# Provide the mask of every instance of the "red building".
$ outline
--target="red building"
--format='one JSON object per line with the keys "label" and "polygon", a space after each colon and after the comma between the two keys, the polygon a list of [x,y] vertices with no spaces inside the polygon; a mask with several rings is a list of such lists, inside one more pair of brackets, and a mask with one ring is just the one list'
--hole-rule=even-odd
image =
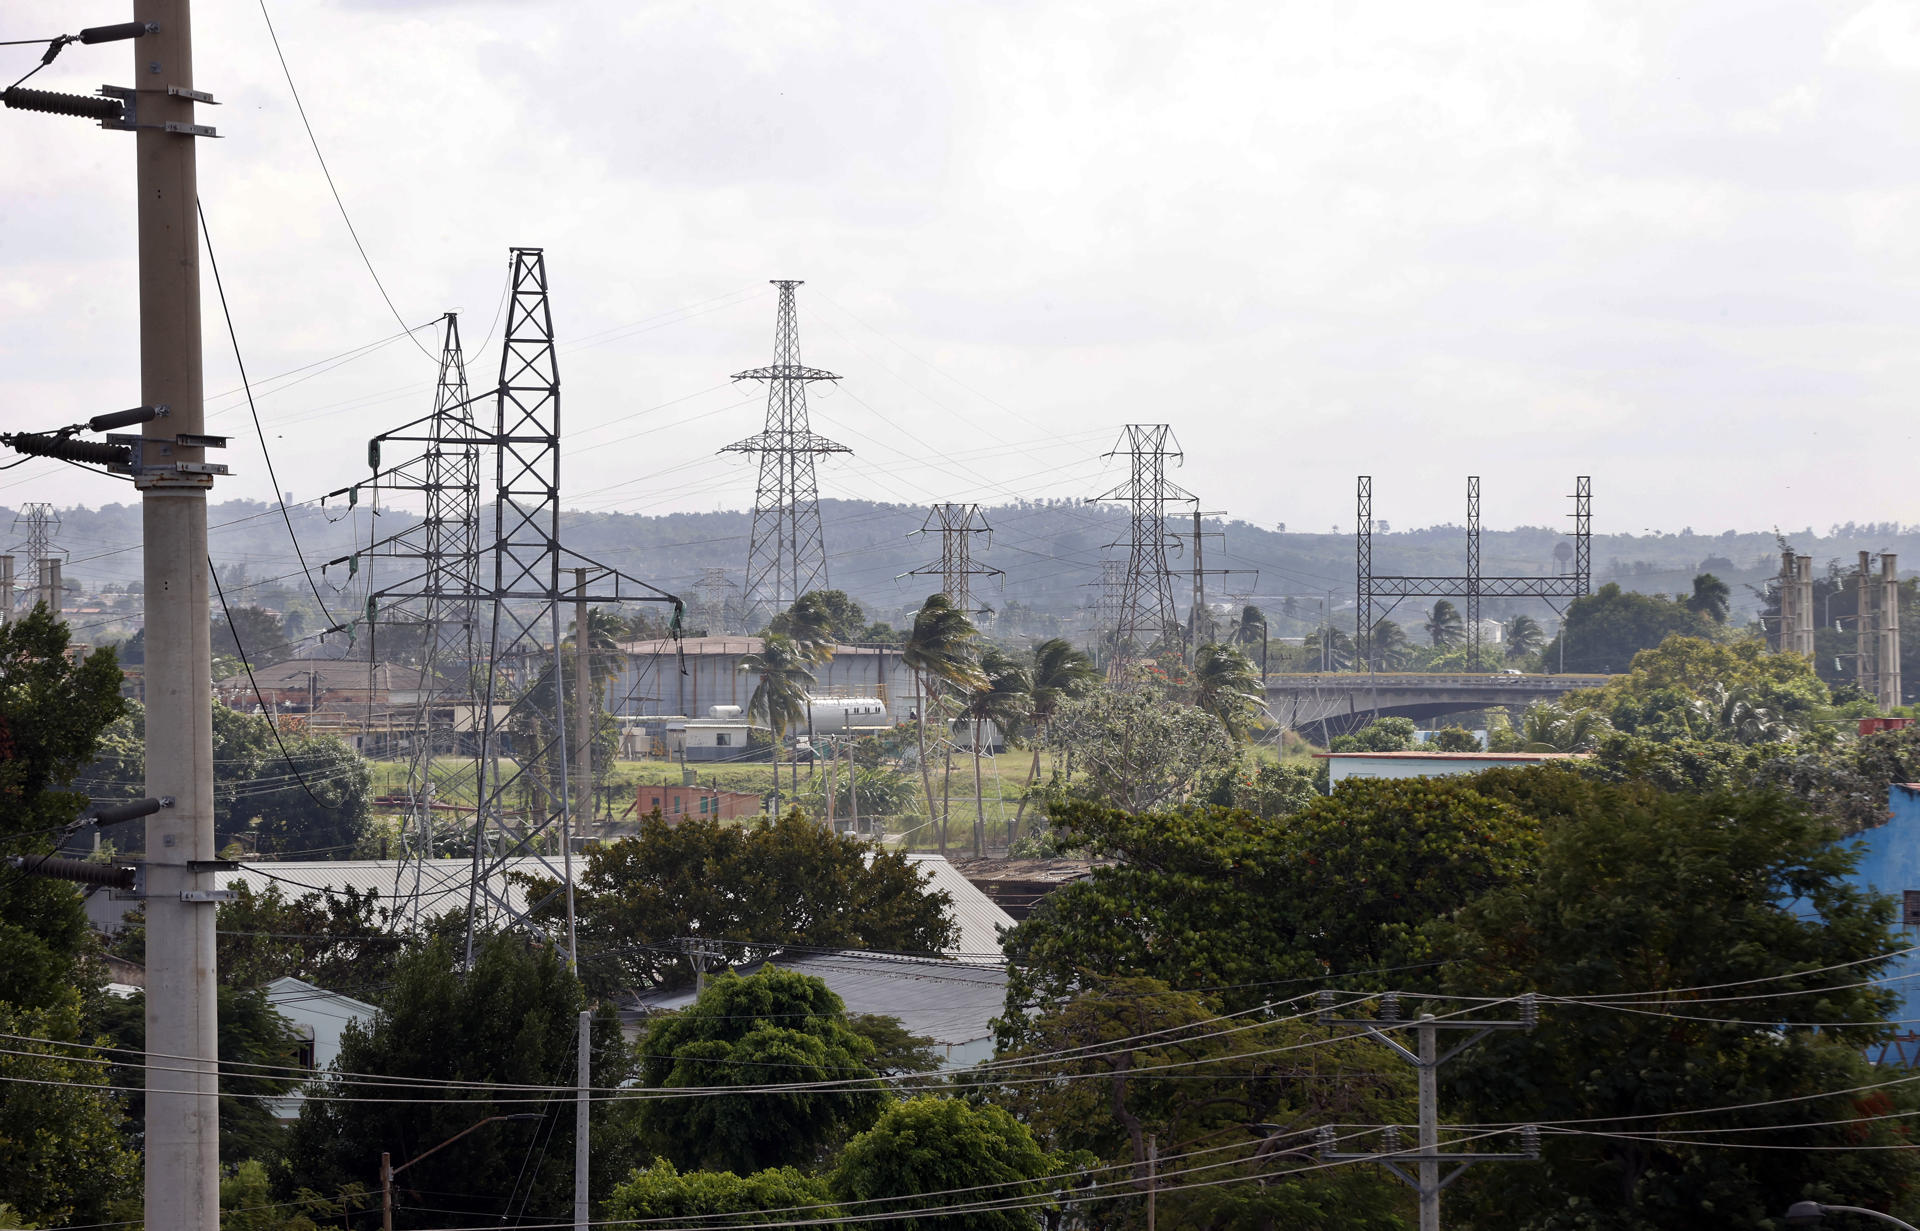
{"label": "red building", "polygon": [[670,822],[690,815],[703,818],[730,819],[762,815],[763,799],[759,794],[724,790],[715,787],[659,784],[651,785],[642,783],[636,790],[636,815],[644,816],[657,809]]}

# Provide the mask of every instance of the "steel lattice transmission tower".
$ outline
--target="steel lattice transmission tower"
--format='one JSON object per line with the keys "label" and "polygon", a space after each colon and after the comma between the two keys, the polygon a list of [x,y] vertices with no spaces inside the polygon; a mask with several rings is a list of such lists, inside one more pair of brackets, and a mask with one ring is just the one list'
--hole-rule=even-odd
{"label": "steel lattice transmission tower", "polygon": [[730,629],[736,604],[733,597],[738,588],[729,578],[726,569],[719,567],[706,567],[693,587],[697,597],[697,607],[711,635],[720,635]]}
{"label": "steel lattice transmission tower", "polygon": [[[382,438],[382,442],[419,443],[422,453],[376,473],[377,489],[405,493],[420,511],[420,521],[369,547],[368,611],[370,656],[378,660],[379,629],[397,629],[415,652],[422,674],[408,749],[408,821],[400,833],[400,863],[395,882],[395,898],[420,902],[425,862],[435,855],[434,814],[446,807],[438,797],[477,798],[480,766],[470,739],[462,757],[459,713],[473,714],[486,657],[478,609],[480,435],[475,425],[456,313],[443,317],[444,340],[431,415]],[[371,572],[384,560],[393,560],[400,576],[381,586]],[[435,773],[436,756],[454,754],[456,768]],[[469,830],[473,819],[469,813],[453,831]]]}
{"label": "steel lattice transmission tower", "polygon": [[1167,462],[1183,459],[1168,424],[1129,424],[1120,442],[1105,456],[1130,458],[1130,479],[1091,501],[1125,501],[1130,511],[1126,563],[1113,630],[1113,648],[1107,671],[1109,684],[1121,689],[1133,684],[1133,666],[1157,645],[1172,646],[1181,642],[1181,626],[1175,609],[1173,576],[1168,559],[1168,548],[1179,544],[1167,527],[1167,504],[1195,498],[1166,478]]}
{"label": "steel lattice transmission tower", "polygon": [[764,432],[723,448],[721,452],[759,454],[760,462],[744,590],[744,613],[753,624],[788,606],[803,593],[828,586],[827,564],[818,500],[815,457],[852,450],[810,431],[805,390],[809,382],[840,380],[837,374],[804,366],[800,359],[795,298],[799,280],[774,280],[779,290],[774,363],[735,374],[733,380],[764,380],[769,391]]}
{"label": "steel lattice transmission tower", "polygon": [[[16,514],[12,524],[12,532],[20,537],[16,550],[25,556],[25,577],[20,603],[30,610],[37,601],[45,601],[56,619],[60,617],[61,600],[57,590],[60,584],[54,562],[63,559],[65,554],[57,545],[56,539],[62,523],[53,505],[46,502],[26,503]],[[7,589],[9,600],[13,598],[14,573],[10,558],[7,565]]]}
{"label": "steel lattice transmission tower", "polygon": [[916,568],[901,576],[939,575],[942,579],[942,592],[954,607],[970,614],[984,614],[989,608],[975,608],[971,592],[971,579],[976,576],[1004,576],[1002,570],[974,563],[972,557],[972,541],[975,535],[985,535],[987,544],[991,543],[991,528],[978,504],[941,503],[934,505],[922,527],[912,534],[928,533],[937,529],[941,536],[941,558],[939,562]]}

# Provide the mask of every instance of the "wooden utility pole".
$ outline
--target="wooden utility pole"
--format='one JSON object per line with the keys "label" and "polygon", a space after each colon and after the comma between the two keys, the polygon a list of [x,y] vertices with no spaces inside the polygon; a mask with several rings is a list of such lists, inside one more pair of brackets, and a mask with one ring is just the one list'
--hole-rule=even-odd
{"label": "wooden utility pole", "polygon": [[205,450],[175,442],[204,433],[196,156],[195,116],[189,0],[135,0],[134,17],[151,28],[134,42],[141,379],[142,404],[170,410],[142,427],[140,488],[142,495],[146,642],[146,794],[175,804],[152,813],[145,826],[147,991],[144,1041],[149,1057],[171,1057],[145,1070],[145,1219],[151,1231],[207,1231],[219,1225],[219,1180],[215,923],[211,870],[214,858],[207,504],[211,475],[179,471],[168,463],[202,463]]}

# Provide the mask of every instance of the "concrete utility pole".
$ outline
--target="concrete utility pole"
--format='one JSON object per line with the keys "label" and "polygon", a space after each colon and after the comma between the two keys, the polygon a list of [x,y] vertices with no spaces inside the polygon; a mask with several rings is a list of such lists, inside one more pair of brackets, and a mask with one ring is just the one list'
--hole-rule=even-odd
{"label": "concrete utility pole", "polygon": [[577,1073],[574,1208],[573,1219],[575,1231],[586,1231],[589,1224],[589,1126],[591,1075],[591,1039],[592,1011],[588,1009],[579,1012],[578,1031],[578,1066]]}
{"label": "concrete utility pole", "polygon": [[[1419,1194],[1419,1231],[1440,1231],[1440,1193],[1469,1166],[1478,1162],[1538,1160],[1538,1129],[1531,1126],[1522,1129],[1523,1151],[1516,1153],[1468,1153],[1444,1151],[1440,1149],[1437,1103],[1437,1067],[1496,1029],[1532,1029],[1537,1023],[1537,1003],[1531,994],[1521,998],[1522,1018],[1516,1021],[1439,1018],[1427,1012],[1412,1020],[1400,1015],[1398,994],[1382,996],[1380,1017],[1368,1019],[1334,1019],[1332,991],[1320,992],[1319,1024],[1356,1029],[1416,1067],[1418,1075],[1418,1147],[1411,1152],[1400,1148],[1397,1126],[1386,1128],[1386,1149],[1380,1153],[1334,1151],[1332,1128],[1321,1129],[1321,1158],[1326,1161],[1377,1161]],[[1472,1031],[1468,1038],[1441,1054],[1438,1049],[1437,1032],[1443,1029]],[[1387,1032],[1411,1026],[1416,1030],[1416,1050],[1409,1050]],[[1458,1164],[1449,1175],[1441,1176],[1442,1163]],[[1410,1176],[1401,1164],[1416,1163],[1415,1174]]]}
{"label": "concrete utility pole", "polygon": [[14,577],[14,567],[15,557],[10,554],[0,554],[0,626],[10,623],[13,615],[15,582]]}
{"label": "concrete utility pole", "polygon": [[153,813],[146,822],[146,1051],[176,1059],[146,1067],[145,1218],[150,1231],[206,1231],[219,1226],[219,1189],[215,915],[208,874],[214,859],[207,497],[211,476],[159,468],[166,462],[202,462],[204,450],[175,442],[204,432],[195,136],[175,126],[195,124],[189,0],[135,0],[134,17],[150,29],[134,43],[142,405],[170,407],[168,416],[142,425],[141,461],[156,468],[135,478],[142,495],[146,661],[146,795],[176,802]]}

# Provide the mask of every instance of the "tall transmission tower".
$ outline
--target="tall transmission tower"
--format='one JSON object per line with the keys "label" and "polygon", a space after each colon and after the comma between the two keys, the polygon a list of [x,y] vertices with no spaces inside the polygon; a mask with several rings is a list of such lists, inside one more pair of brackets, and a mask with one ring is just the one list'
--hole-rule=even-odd
{"label": "tall transmission tower", "polygon": [[718,634],[729,630],[737,604],[733,598],[739,589],[730,579],[725,568],[707,566],[693,588],[697,596],[696,603],[702,619],[711,633]]}
{"label": "tall transmission tower", "polygon": [[815,457],[852,450],[810,431],[805,389],[810,382],[839,380],[837,374],[804,366],[800,358],[795,297],[800,280],[773,280],[779,291],[774,363],[738,373],[732,379],[765,381],[768,393],[765,426],[762,433],[722,448],[721,452],[759,454],[760,464],[742,605],[752,624],[790,605],[799,595],[828,585],[827,565],[819,507]]}
{"label": "tall transmission tower", "polygon": [[985,535],[990,545],[991,529],[979,504],[940,503],[934,505],[922,527],[912,534],[928,533],[937,529],[941,536],[941,560],[912,570],[900,576],[939,575],[942,579],[942,592],[955,608],[973,614],[983,614],[988,608],[975,608],[971,591],[971,578],[978,576],[1004,576],[1002,570],[974,563],[972,557],[972,539],[978,535]]}
{"label": "tall transmission tower", "polygon": [[1166,478],[1167,462],[1182,460],[1168,424],[1129,424],[1115,448],[1104,456],[1130,458],[1130,478],[1110,491],[1089,501],[1124,501],[1130,506],[1128,553],[1115,620],[1113,650],[1108,665],[1109,684],[1120,689],[1134,684],[1134,666],[1156,646],[1179,645],[1181,630],[1175,607],[1173,575],[1168,560],[1168,548],[1178,540],[1168,532],[1166,507],[1170,502],[1196,499]]}
{"label": "tall transmission tower", "polygon": [[57,588],[58,582],[50,580],[59,573],[49,562],[65,558],[56,541],[62,523],[53,505],[46,502],[27,503],[17,512],[12,524],[12,533],[19,536],[16,551],[24,555],[26,582],[22,604],[30,610],[36,602],[45,601],[56,619],[60,617],[61,599],[59,593],[49,593],[49,588]]}
{"label": "tall transmission tower", "polygon": [[[401,828],[395,899],[413,902],[415,923],[428,861],[435,855],[435,814],[456,806],[442,803],[439,797],[476,799],[481,769],[472,744],[436,773],[436,759],[441,753],[456,754],[462,727],[458,713],[471,715],[484,669],[484,631],[478,625],[478,587],[480,450],[456,314],[448,313],[443,322],[444,338],[432,413],[417,424],[386,436],[382,440],[421,444],[422,452],[377,474],[375,492],[404,493],[422,511],[419,521],[369,546],[369,657],[378,660],[378,628],[396,629],[413,650],[422,675],[408,746],[407,823]],[[402,576],[382,588],[372,572],[383,558],[394,561]]]}
{"label": "tall transmission tower", "polygon": [[[496,400],[491,430],[474,425],[469,436],[459,418],[444,414],[422,437],[418,422],[373,439],[368,454],[380,479],[380,445],[386,440],[422,440],[445,450],[464,445],[492,455],[492,528],[476,541],[473,601],[484,613],[485,666],[476,683],[478,737],[466,956],[470,963],[476,938],[497,922],[548,930],[540,921],[550,909],[564,917],[564,931],[550,938],[573,963],[576,953],[572,873],[574,833],[585,826],[590,784],[573,782],[567,719],[586,694],[569,684],[559,605],[645,601],[672,602],[674,635],[678,637],[685,606],[679,598],[564,547],[560,540],[560,383],[543,251],[536,248],[514,248],[498,387],[478,395]],[[531,857],[557,887],[521,908],[507,882],[517,857]],[[368,617],[377,621],[382,601],[425,599],[431,590],[423,572],[416,583],[374,591],[369,596]],[[518,793],[528,796],[524,819],[510,824],[510,803]]]}

